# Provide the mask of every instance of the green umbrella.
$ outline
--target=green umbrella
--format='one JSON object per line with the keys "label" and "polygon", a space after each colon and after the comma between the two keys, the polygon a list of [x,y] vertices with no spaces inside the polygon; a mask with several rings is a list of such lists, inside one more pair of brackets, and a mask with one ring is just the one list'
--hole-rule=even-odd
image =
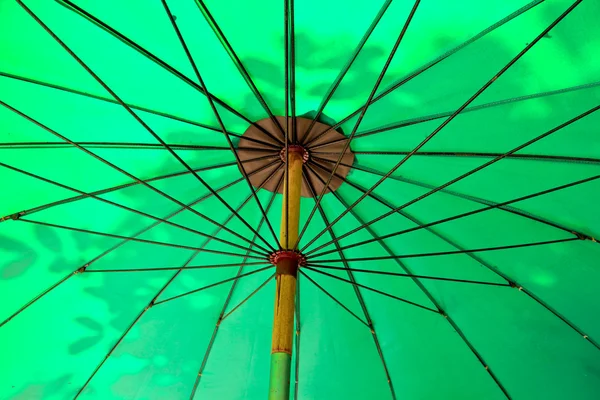
{"label": "green umbrella", "polygon": [[600,398],[600,247],[594,238],[600,231],[600,41],[598,1],[546,0],[464,1],[214,0],[3,0],[0,11],[0,399],[565,399]]}

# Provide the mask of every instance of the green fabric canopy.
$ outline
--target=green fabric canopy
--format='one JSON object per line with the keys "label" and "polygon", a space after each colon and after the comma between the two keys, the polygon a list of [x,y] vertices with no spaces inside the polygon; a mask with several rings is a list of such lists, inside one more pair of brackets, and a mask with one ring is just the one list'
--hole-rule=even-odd
{"label": "green fabric canopy", "polygon": [[[57,0],[1,0],[0,15],[0,399],[260,399],[267,398],[275,287],[269,256],[277,248],[283,196],[245,182],[253,171],[241,171],[235,148],[248,127],[274,116],[300,116],[329,124],[348,137],[345,142],[356,158],[338,190],[302,198],[299,251],[308,258],[299,275],[290,397],[298,399],[600,399],[600,259],[600,211],[600,2],[596,0],[411,1],[269,0]],[[317,169],[340,167],[336,160],[321,163],[316,131],[303,172],[315,182]],[[266,160],[280,169],[279,145]]]}

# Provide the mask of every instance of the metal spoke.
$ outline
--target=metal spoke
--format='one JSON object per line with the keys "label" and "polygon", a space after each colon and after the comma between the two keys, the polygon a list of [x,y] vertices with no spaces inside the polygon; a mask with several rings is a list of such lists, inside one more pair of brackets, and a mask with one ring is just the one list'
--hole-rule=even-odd
{"label": "metal spoke", "polygon": [[[566,227],[554,222],[520,209],[510,206],[503,206],[496,202],[486,199],[469,195],[446,189],[443,189],[439,192],[485,205],[495,205],[498,209],[539,222],[576,235],[579,237],[585,237],[585,234],[570,227]],[[390,179],[429,189],[433,189],[437,186],[427,184],[400,176],[391,176]],[[357,170],[380,176],[385,174],[374,169],[357,165],[340,164]],[[373,198],[379,201],[386,201],[372,192]],[[329,160],[313,157],[313,161],[320,160],[318,161],[331,162]],[[346,177],[346,182],[358,188],[357,184],[350,181]],[[395,207],[389,203],[385,202],[389,209],[394,209]],[[398,211],[399,213],[407,215],[406,212]],[[359,190],[366,191],[362,186]],[[314,165],[319,165],[315,161]],[[365,224],[364,221],[360,223]]]}
{"label": "metal spoke", "polygon": [[[87,263],[84,267],[89,267],[89,265],[125,244],[131,239],[127,238],[126,239],[105,251]],[[159,221],[144,228],[132,236],[136,237],[152,229],[162,222]],[[217,236],[221,232],[220,226],[204,243],[201,247],[204,247],[210,243],[211,239]],[[278,170],[278,168],[260,184],[259,189],[270,181],[274,177]],[[251,200],[251,194],[239,205],[236,211],[240,212],[245,205]],[[165,217],[165,219],[169,219],[181,213],[186,208],[181,208]],[[202,201],[211,196],[210,192],[209,194],[204,196],[187,205],[192,206]],[[234,215],[231,213],[222,225],[225,226],[233,219]],[[223,190],[230,186],[234,186],[231,183],[220,188],[219,190]],[[250,248],[246,250],[246,254],[250,253]],[[242,263],[246,263],[246,256]],[[257,172],[263,168],[258,168]],[[259,223],[259,230],[261,225]],[[253,245],[255,245],[254,241],[253,239]]]}
{"label": "metal spoke", "polygon": [[[210,12],[203,0],[195,0],[196,4],[224,48],[234,63],[250,89],[269,117],[275,127],[280,130],[281,133],[284,134],[283,129],[280,124],[271,111],[266,102],[241,61],[225,35]],[[267,135],[272,139],[283,145],[283,141],[267,131]],[[202,83],[201,86],[207,90],[205,86]],[[164,5],[166,0],[162,0]]]}
{"label": "metal spoke", "polygon": [[[0,222],[12,218],[17,218],[21,216],[28,215],[56,206],[76,201],[89,197],[81,195],[64,199],[38,206],[25,210],[0,218]],[[87,193],[91,195],[100,195],[111,192],[134,186],[139,184],[139,182],[135,181],[130,183],[115,186]],[[190,174],[187,170],[186,171],[159,176],[144,180],[145,183]],[[234,162],[213,166],[200,168],[196,169],[196,172],[211,170],[228,166],[235,166],[236,162]],[[243,177],[235,180],[215,190],[220,192],[242,181]],[[212,197],[212,193],[208,193],[208,194],[191,203],[186,205],[190,207],[208,198]],[[251,175],[255,174],[267,168],[271,164],[268,164],[253,171],[249,174]],[[179,212],[182,212],[186,208],[181,208]]]}
{"label": "metal spoke", "polygon": [[[436,313],[440,312],[431,308],[408,300],[370,287],[365,285],[364,285],[330,274],[326,272],[315,269],[310,269],[315,272],[343,282],[345,282],[357,287],[365,289],[382,295],[417,307],[426,310]],[[351,261],[349,258],[347,261]]]}
{"label": "metal spoke", "polygon": [[[469,105],[475,100],[525,54],[554,27],[576,7],[582,0],[577,0],[566,10],[546,28],[522,50],[503,67],[497,73],[450,116],[446,119],[411,151],[405,156],[383,177],[370,188],[366,193],[371,193],[375,189],[407,161],[435,136]],[[317,240],[326,231],[324,230],[316,236],[301,249],[304,250]],[[350,207],[351,210],[354,207],[368,195],[365,193],[354,202]],[[349,209],[342,212],[331,224],[337,223],[343,216],[347,214]],[[327,183],[323,190],[326,190],[330,182]]]}
{"label": "metal spoke", "polygon": [[[154,268],[131,268],[109,269],[99,269],[95,270],[91,269],[86,269],[85,273],[118,273],[141,272],[164,271],[174,270],[178,270],[182,267],[158,267]],[[186,266],[186,270],[209,269],[215,269],[236,267],[240,267],[240,262],[235,263],[221,264],[208,265],[192,266]],[[251,262],[247,262],[243,261],[244,266],[260,265],[264,265],[266,263],[263,261]]]}
{"label": "metal spoke", "polygon": [[24,311],[39,300],[66,281],[74,275],[82,272],[80,268],[79,268],[68,274],[36,296],[25,304],[3,321],[0,324],[0,328]]}
{"label": "metal spoke", "polygon": [[[126,239],[100,254],[90,261],[85,266],[87,267],[94,262],[95,262],[109,253],[117,249],[127,243],[130,239]],[[162,222],[158,221],[150,225],[135,233],[132,237],[136,237],[152,229]],[[212,194],[207,194],[186,205],[192,206],[210,197]],[[166,216],[165,219],[169,219],[181,213],[186,208],[181,208]],[[251,198],[251,197],[249,195],[237,209],[238,213]],[[226,225],[234,217],[232,212],[222,225]],[[223,190],[236,184],[232,182],[218,189],[219,190]],[[211,237],[215,237],[222,229],[218,227]],[[261,186],[266,184],[270,180],[273,175],[272,175],[260,184]],[[201,247],[206,245],[211,241],[208,239]]]}
{"label": "metal spoke", "polygon": [[[571,227],[566,227],[555,222],[543,218],[526,211],[510,206],[498,206],[497,208],[515,215],[527,218],[534,221],[539,222],[570,233],[580,236],[585,235],[582,233]],[[445,189],[440,191],[441,192],[456,197],[475,202],[484,205],[498,205],[497,202],[492,201],[478,197],[468,195]],[[406,183],[425,188],[432,189],[436,186],[426,184],[401,177],[398,177],[397,180]],[[390,208],[394,208],[392,205]]]}
{"label": "metal spoke", "polygon": [[156,302],[154,305],[158,305],[173,300],[186,296],[223,284],[229,282],[261,272],[274,267],[272,264],[267,266],[250,272],[237,275],[231,278],[226,279],[203,287],[190,291]]}
{"label": "metal spoke", "polygon": [[[600,81],[572,87],[539,93],[500,100],[471,107],[466,108],[462,113],[463,114],[489,108],[533,99],[546,97],[595,87],[600,85]],[[355,140],[363,137],[421,123],[432,121],[438,119],[447,117],[451,115],[453,111],[447,111],[449,112],[438,113],[393,123],[385,126],[371,129],[359,133],[355,136]],[[322,146],[323,145],[313,146],[312,149]]]}
{"label": "metal spoke", "polygon": [[[289,145],[290,123],[289,119],[290,97],[290,78],[289,80],[290,70],[289,43],[290,39],[289,18],[289,0],[284,0],[284,65],[285,69],[284,74],[284,88],[285,92],[284,107],[286,125],[284,137],[285,166],[284,177],[285,177],[284,192],[285,210],[289,210]],[[285,211],[285,248],[289,249],[290,245],[288,231],[289,233],[289,212]]]}
{"label": "metal spoke", "polygon": [[[596,175],[591,177],[580,180],[535,193],[485,207],[450,217],[445,218],[416,227],[384,235],[379,238],[384,239],[430,227],[436,225],[455,220],[473,215],[493,209],[499,208],[517,202],[526,200],[554,192],[562,190],[582,184],[594,181],[600,178],[600,175]],[[573,232],[577,237],[579,240],[589,240],[596,241],[593,237],[579,232]],[[373,242],[373,240],[368,240],[343,247],[346,248],[354,247]],[[340,240],[344,238],[343,234],[336,239]],[[326,254],[331,252],[331,251],[320,253],[321,255]],[[313,251],[306,253],[310,255]]]}
{"label": "metal spoke", "polygon": [[310,263],[309,263],[303,268],[310,269],[319,268],[323,269],[342,270],[347,270],[353,272],[366,273],[400,277],[405,277],[423,279],[446,281],[453,282],[485,285],[496,286],[505,286],[510,287],[510,285],[506,283],[491,282],[470,280],[464,279],[440,277],[420,275],[407,274],[373,270],[330,266]]}
{"label": "metal spoke", "polygon": [[312,129],[323,113],[325,108],[353,64],[362,50],[365,44],[391,4],[392,0],[386,0],[380,9],[378,13],[361,39],[357,47],[353,53],[350,59],[338,75],[322,101],[314,117],[304,134],[304,139],[305,143],[311,143],[313,139],[310,139]]}
{"label": "metal spoke", "polygon": [[[83,229],[37,221],[20,218],[16,221],[29,223],[77,232],[112,238],[125,240],[161,246],[177,248],[188,250],[198,250],[209,253],[233,256],[244,257],[243,254],[234,253],[222,251],[206,249],[201,249],[197,247],[183,245],[157,241],[143,239],[132,237],[113,234]],[[259,259],[266,259],[266,257],[250,256],[250,258]]]}
{"label": "metal spoke", "polygon": [[[394,259],[395,262],[407,275],[411,275],[412,280],[433,304],[440,314],[444,316],[446,320],[450,323],[453,328],[469,348],[496,384],[505,395],[510,398],[504,387],[476,349],[471,344],[453,320],[447,313],[443,311],[440,305],[427,288],[423,284],[402,261],[398,259]],[[384,241],[378,238],[376,234],[370,226],[366,228],[368,232],[372,237],[377,239],[377,243],[385,250],[388,255],[394,256],[394,254]],[[337,199],[344,207],[348,208],[348,203],[336,191],[334,194]],[[361,217],[353,210],[351,210],[351,214],[360,224],[364,223]],[[477,260],[480,260],[477,256],[467,253],[470,256]],[[481,264],[487,267],[487,264],[482,261],[481,259]]]}
{"label": "metal spoke", "polygon": [[154,296],[151,300],[140,312],[130,324],[96,367],[83,385],[74,397],[75,400],[80,396],[98,372],[131,330],[135,325],[148,310],[153,307],[157,298],[162,294],[178,275],[196,256],[199,252],[195,252],[181,267],[178,267],[178,271],[169,278],[169,279]]}
{"label": "metal spoke", "polygon": [[[306,231],[315,212],[329,186],[330,183],[345,154],[349,147],[351,142],[357,131],[368,108],[366,106],[360,114],[348,139],[340,153],[331,173],[328,178],[316,201],[315,205],[311,211],[293,248],[297,248],[303,236]],[[375,95],[384,77],[386,72],[389,67],[396,52],[420,3],[420,0],[416,0],[388,57],[366,102],[366,104],[369,104]],[[315,240],[319,237],[316,237],[301,250],[303,250]]]}
{"label": "metal spoke", "polygon": [[[216,221],[188,206],[164,192],[158,189],[137,177],[129,173],[93,152],[79,145],[45,125],[4,102],[0,99],[0,104],[43,129],[64,141],[79,149],[97,160],[114,169],[126,176],[136,181],[151,190],[191,212],[196,215],[218,226],[220,225]],[[224,228],[225,230],[244,241],[250,243],[250,241],[241,235],[228,228]],[[259,247],[266,252],[269,252],[266,248]]]}
{"label": "metal spoke", "polygon": [[274,273],[246,297],[226,314],[222,317],[221,322],[222,322],[230,315],[234,312],[246,302],[251,298],[259,291],[275,278],[276,274]]}
{"label": "metal spoke", "polygon": [[[572,238],[568,238],[518,244],[502,246],[481,248],[462,250],[438,252],[424,253],[411,254],[391,256],[369,257],[347,259],[347,261],[357,262],[366,261],[373,261],[391,259],[415,258],[428,257],[451,255],[469,253],[493,251],[527,247],[545,245],[580,240],[579,238],[576,237]],[[329,251],[311,256],[311,259],[313,263],[341,262],[341,260],[334,259],[328,260],[317,260],[313,258],[335,251]],[[355,247],[355,245],[343,246],[342,249],[346,249],[350,247]],[[384,240],[386,235],[378,237]]]}
{"label": "metal spoke", "polygon": [[335,130],[361,112],[367,107],[382,99],[400,87],[436,65],[457,52],[478,40],[486,35],[541,3],[546,0],[535,0],[505,17],[466,41],[460,44],[444,54],[426,64],[391,86],[372,99],[370,103],[364,105],[345,118],[334,125],[321,132],[307,143],[308,147],[320,138],[331,130]]}
{"label": "metal spoke", "polygon": [[[25,77],[0,71],[0,76],[7,78],[57,90],[90,98],[104,102],[120,105],[117,101],[112,98],[101,96],[70,88]],[[155,110],[131,103],[127,103],[128,106],[133,109],[155,115],[192,125],[216,132],[222,132],[219,128],[214,127],[195,121],[168,113]],[[256,141],[259,143],[277,149],[272,143],[270,143],[246,137],[244,139]],[[236,133],[228,132],[229,135],[240,138],[243,136]]]}
{"label": "metal spoke", "polygon": [[[236,110],[221,99],[205,90],[205,89],[172,66],[115,29],[97,18],[80,7],[68,0],[56,0],[59,4],[76,13],[87,20],[116,38],[126,45],[144,56],[184,82],[194,89],[221,106],[228,111],[247,122],[266,134],[268,133],[263,127],[257,124]],[[19,2],[22,0],[16,0]]]}
{"label": "metal spoke", "polygon": [[[153,143],[114,142],[74,142],[83,147],[94,148],[124,149],[129,150],[166,150],[162,145]],[[0,148],[13,149],[41,149],[68,148],[73,146],[63,142],[6,142],[0,144]],[[168,143],[168,146],[175,150],[192,150],[215,151],[230,151],[230,147],[186,144],[178,144]],[[262,156],[257,159],[262,159],[280,157],[278,152],[274,150],[266,150],[258,148],[248,147],[236,147],[237,150],[242,150],[250,152],[257,152],[264,153],[268,151],[272,151],[272,155],[268,155]],[[243,160],[248,163],[256,159]],[[236,166],[236,163],[231,164]]]}
{"label": "metal spoke", "polygon": [[[227,133],[224,123],[214,103],[212,98],[208,97],[208,101],[211,108],[226,140],[230,148],[236,159],[239,168],[247,182],[248,187],[252,194],[258,206],[260,211],[265,218],[268,227],[274,238],[276,243],[278,243],[278,239],[271,224],[266,216],[266,213],[256,193],[243,164],[237,153],[231,140]],[[208,91],[207,87],[201,75],[175,20],[165,0],[161,0],[166,13],[175,31],[184,50],[201,87]],[[274,247],[270,245],[268,241],[261,236],[259,232],[252,227],[249,223],[238,215],[236,215],[243,223],[269,247],[274,251]],[[184,165],[186,165],[184,161],[175,154],[177,153],[171,152]],[[225,201],[218,197],[227,208],[232,209]],[[202,180],[200,181],[210,190],[209,186]],[[197,179],[201,179],[198,175]]]}
{"label": "metal spoke", "polygon": [[[307,274],[300,268],[299,273],[305,277],[326,295],[331,299],[337,304],[349,313],[361,323],[370,329],[370,325],[352,311],[325,289],[315,281]],[[311,268],[305,268],[311,270]]]}
{"label": "metal spoke", "polygon": [[289,45],[290,53],[289,57],[290,71],[290,106],[292,119],[291,124],[292,141],[295,145],[298,141],[297,137],[296,116],[296,85],[295,80],[296,76],[295,69],[296,65],[295,56],[295,52],[296,48],[295,43],[295,13],[294,0],[289,0]]}
{"label": "metal spoke", "polygon": [[[172,222],[167,220],[121,204],[109,200],[74,188],[26,171],[11,166],[0,162],[0,166],[22,174],[56,186],[68,190],[78,193],[83,196],[92,198],[96,200],[110,205],[156,221],[159,221],[173,227],[205,237],[210,237],[210,235],[189,227]],[[217,238],[213,239],[227,245],[245,250],[245,247],[223,239]],[[254,252],[258,254],[263,254],[258,251]],[[19,214],[19,219],[24,214]],[[274,165],[278,162],[276,161],[271,164]]]}
{"label": "metal spoke", "polygon": [[[221,322],[224,317],[227,308],[232,297],[238,281],[234,280],[232,285],[226,298],[218,318],[210,340],[206,350],[193,387],[190,397],[192,400],[194,396],[201,379],[205,367],[213,347]],[[274,201],[277,193],[283,182],[283,175],[279,180],[276,190],[272,194],[266,209],[268,213]],[[239,277],[243,270],[243,265],[238,269],[236,277],[237,275]],[[259,222],[258,229],[260,230],[264,222],[264,218]],[[253,243],[256,239],[256,236],[253,237]],[[245,257],[244,262],[247,261]]]}
{"label": "metal spoke", "polygon": [[[503,157],[507,159],[515,159],[531,161],[543,161],[591,164],[600,164],[600,158],[580,157],[562,156],[558,155],[526,154],[510,154]],[[419,152],[413,155],[416,157],[448,157],[471,158],[493,158],[501,156],[506,153],[476,152],[441,152],[429,151],[427,152]],[[409,151],[358,151],[352,150],[353,155],[380,155],[387,156],[406,155]],[[321,160],[326,162],[333,163],[333,161],[318,157],[318,155],[337,154],[332,152],[310,152],[313,159]],[[348,166],[347,164],[339,163],[343,166]],[[351,169],[354,166],[349,166]],[[389,177],[393,179],[395,177]]]}
{"label": "metal spoke", "polygon": [[[533,220],[575,235],[578,236],[578,232],[555,223],[516,209],[503,207],[498,207],[499,209]],[[398,209],[380,196],[372,192],[373,193],[369,193],[369,197],[384,205],[391,210],[414,222],[414,218],[410,216],[402,209]],[[344,182],[356,189],[362,193],[366,193],[366,189],[344,177],[342,177],[336,174],[336,176]],[[473,198],[468,197],[467,199],[475,201],[479,203],[489,205],[498,203],[487,201],[483,201]],[[316,167],[320,165],[315,163]],[[463,198],[465,197],[459,196]]]}

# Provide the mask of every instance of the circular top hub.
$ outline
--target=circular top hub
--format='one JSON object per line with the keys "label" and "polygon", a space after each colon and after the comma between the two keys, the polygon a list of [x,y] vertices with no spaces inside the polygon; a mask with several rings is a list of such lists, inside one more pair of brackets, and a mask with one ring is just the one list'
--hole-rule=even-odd
{"label": "circular top hub", "polygon": [[[303,146],[299,145],[288,145],[288,153],[296,153],[301,154],[303,162],[304,164],[308,161],[310,157],[309,153]],[[283,163],[287,162],[286,161],[286,149],[287,148],[283,147],[280,152],[280,157]]]}
{"label": "circular top hub", "polygon": [[[296,117],[295,122],[297,137],[295,143],[290,143],[288,135],[288,152],[302,154],[303,164],[302,172],[304,177],[302,180],[301,197],[313,197],[336,190],[342,185],[355,159],[349,147],[344,150],[348,139],[329,125],[303,117]],[[286,152],[285,147],[286,140],[284,134],[286,127],[293,125],[291,117],[274,117],[275,122],[270,118],[262,119],[249,126],[242,136],[236,150],[245,172],[254,188],[262,188],[275,193],[282,193],[284,189],[281,183],[285,173]],[[344,152],[337,168],[333,170],[343,150]],[[329,185],[325,189],[325,183],[329,181]]]}

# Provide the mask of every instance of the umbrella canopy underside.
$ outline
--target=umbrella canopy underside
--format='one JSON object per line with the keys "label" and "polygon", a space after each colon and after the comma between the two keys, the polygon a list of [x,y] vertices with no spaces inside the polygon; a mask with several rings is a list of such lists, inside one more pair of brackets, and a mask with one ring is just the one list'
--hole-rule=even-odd
{"label": "umbrella canopy underside", "polygon": [[284,182],[282,149],[299,141],[311,159],[304,165],[298,249],[307,259],[298,276],[290,397],[300,399],[599,399],[600,395],[600,244],[600,117],[600,2],[592,0],[416,1],[130,0],[4,0],[0,6],[0,399],[259,399],[267,396],[275,288],[270,256],[278,247]]}

